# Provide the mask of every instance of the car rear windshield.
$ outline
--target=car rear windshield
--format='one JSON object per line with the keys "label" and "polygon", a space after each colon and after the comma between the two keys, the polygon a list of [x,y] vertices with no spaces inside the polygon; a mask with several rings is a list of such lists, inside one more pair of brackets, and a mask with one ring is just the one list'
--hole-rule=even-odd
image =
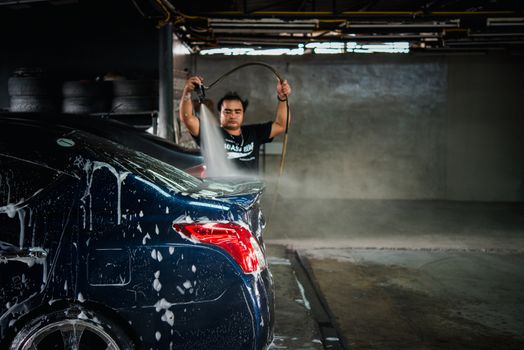
{"label": "car rear windshield", "polygon": [[11,158],[23,160],[32,163],[78,178],[84,170],[75,165],[79,157],[87,160],[104,162],[112,166],[119,171],[128,171],[152,182],[170,191],[179,192],[190,192],[201,185],[202,181],[169,164],[163,162],[145,154],[125,147],[106,139],[89,133],[58,125],[51,126],[33,121],[5,120],[0,119],[0,154]]}
{"label": "car rear windshield", "polygon": [[100,137],[80,131],[73,131],[66,136],[71,138],[88,152],[102,158],[108,163],[124,171],[128,171],[138,175],[156,184],[174,192],[189,192],[200,186],[203,181],[171,165],[138,151],[136,151]]}

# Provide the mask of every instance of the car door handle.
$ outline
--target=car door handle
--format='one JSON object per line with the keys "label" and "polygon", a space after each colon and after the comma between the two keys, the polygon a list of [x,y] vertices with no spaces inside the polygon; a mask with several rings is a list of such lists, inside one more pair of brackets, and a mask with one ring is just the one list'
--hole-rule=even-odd
{"label": "car door handle", "polygon": [[4,251],[0,251],[0,258],[8,260],[16,260],[22,258],[28,258],[38,260],[45,259],[47,256],[47,251],[41,248],[26,248],[24,249]]}

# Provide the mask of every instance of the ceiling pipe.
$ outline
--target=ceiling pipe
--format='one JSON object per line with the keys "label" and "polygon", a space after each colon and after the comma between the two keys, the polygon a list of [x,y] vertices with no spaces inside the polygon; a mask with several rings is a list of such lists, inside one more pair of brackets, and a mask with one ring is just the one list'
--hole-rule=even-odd
{"label": "ceiling pipe", "polygon": [[486,26],[491,27],[497,27],[518,26],[524,26],[524,18],[511,18],[506,17],[502,18],[487,18],[486,22]]}
{"label": "ceiling pipe", "polygon": [[48,0],[18,0],[16,1],[2,1],[0,2],[0,6],[19,5],[30,4],[35,3],[48,2]]}
{"label": "ceiling pipe", "polygon": [[460,28],[460,20],[456,20],[452,20],[448,22],[438,22],[416,23],[347,23],[346,28],[399,28],[401,29],[406,28]]}
{"label": "ceiling pipe", "polygon": [[308,28],[304,29],[300,28],[253,28],[247,27],[249,28],[212,28],[213,33],[241,33],[252,34],[256,33],[267,34],[275,33],[273,34],[284,33],[296,33],[294,34],[303,33],[311,33],[313,30],[313,28]]}
{"label": "ceiling pipe", "polygon": [[320,17],[324,16],[344,18],[349,17],[383,16],[396,17],[408,17],[413,18],[417,17],[448,16],[506,16],[516,14],[516,11],[433,11],[429,12],[421,11],[345,11],[341,12],[323,11],[257,11],[246,13],[239,11],[219,11],[213,12],[202,13],[200,18],[207,18],[221,16],[241,17],[243,18],[255,16],[282,16],[305,17],[309,16]]}
{"label": "ceiling pipe", "polygon": [[164,0],[156,0],[157,5],[158,4],[165,14],[165,18],[161,20],[159,20],[158,25],[159,29],[160,28],[166,25],[171,22],[172,15],[171,11],[167,8]]}

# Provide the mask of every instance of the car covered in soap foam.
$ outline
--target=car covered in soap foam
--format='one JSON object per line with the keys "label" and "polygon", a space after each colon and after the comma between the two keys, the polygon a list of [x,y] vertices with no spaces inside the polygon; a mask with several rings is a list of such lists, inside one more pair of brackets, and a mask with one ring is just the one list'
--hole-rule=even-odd
{"label": "car covered in soap foam", "polygon": [[237,184],[202,181],[154,158],[77,129],[0,117],[0,347],[11,349],[266,349],[271,342],[273,325],[273,290],[271,276],[267,267],[262,236],[264,220],[258,203],[264,187],[260,182],[245,180]]}

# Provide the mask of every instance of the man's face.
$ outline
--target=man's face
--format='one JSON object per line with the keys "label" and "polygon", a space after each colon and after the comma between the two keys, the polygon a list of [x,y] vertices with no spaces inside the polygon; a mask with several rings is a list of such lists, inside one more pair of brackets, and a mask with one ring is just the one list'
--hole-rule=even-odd
{"label": "man's face", "polygon": [[242,124],[244,115],[243,107],[241,101],[237,100],[224,100],[222,103],[220,115],[220,124],[222,128],[233,131],[239,129]]}

